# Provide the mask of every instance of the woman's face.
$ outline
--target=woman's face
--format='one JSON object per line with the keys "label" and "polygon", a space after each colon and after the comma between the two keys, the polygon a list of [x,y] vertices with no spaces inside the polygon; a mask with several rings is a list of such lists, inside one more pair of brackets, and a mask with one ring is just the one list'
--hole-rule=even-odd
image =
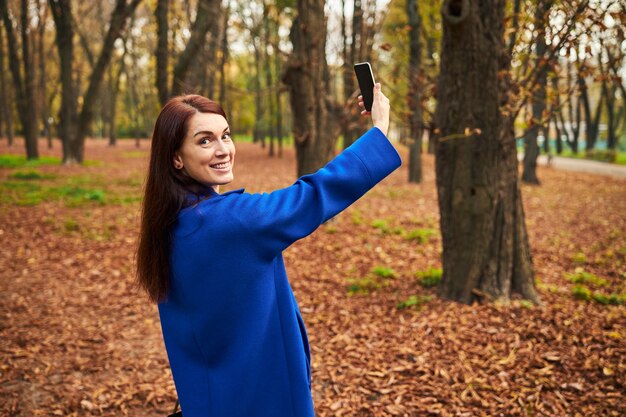
{"label": "woman's face", "polygon": [[219,193],[219,185],[229,184],[234,178],[232,170],[234,165],[235,147],[231,138],[229,126],[225,118],[219,114],[197,112],[190,118],[187,134],[181,147],[175,154],[173,163],[176,169],[180,169],[199,182],[213,187]]}

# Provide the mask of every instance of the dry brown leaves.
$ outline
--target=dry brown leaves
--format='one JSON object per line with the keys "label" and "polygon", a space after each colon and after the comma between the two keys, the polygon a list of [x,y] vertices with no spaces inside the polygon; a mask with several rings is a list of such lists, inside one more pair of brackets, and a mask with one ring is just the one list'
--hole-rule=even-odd
{"label": "dry brown leaves", "polygon": [[[397,310],[396,304],[414,294],[435,296],[434,289],[423,289],[415,280],[415,271],[439,266],[440,241],[437,236],[422,244],[392,233],[384,234],[370,223],[385,218],[390,226],[407,229],[439,227],[432,158],[425,155],[425,182],[421,185],[406,184],[408,151],[401,147],[404,166],[307,239],[298,241],[284,253],[288,273],[307,326],[312,350],[313,394],[318,416],[625,416],[626,308],[576,300],[565,274],[581,268],[609,281],[607,292],[626,293],[626,181],[540,168],[541,187],[522,187],[542,306],[531,308],[516,300],[510,305],[463,305],[435,298],[420,309]],[[69,208],[58,202],[46,202],[34,207],[0,206],[0,268],[2,275],[0,282],[0,415],[21,416],[163,416],[170,412],[176,397],[161,336],[157,310],[132,285],[139,204]],[[244,187],[248,192],[269,191],[295,182],[294,151],[286,148],[283,159],[269,160],[256,145],[239,143],[234,181],[220,191]],[[133,143],[121,142],[116,149],[108,149],[102,141],[87,143],[87,158],[105,161],[103,167],[42,167],[37,170],[63,176],[93,174],[112,179],[143,180],[147,155],[133,152]],[[398,276],[368,295],[348,295],[348,277],[365,277],[374,266],[392,267]],[[22,148],[7,149],[3,140],[0,153],[22,153]],[[0,170],[0,180],[5,180],[12,170]]]}

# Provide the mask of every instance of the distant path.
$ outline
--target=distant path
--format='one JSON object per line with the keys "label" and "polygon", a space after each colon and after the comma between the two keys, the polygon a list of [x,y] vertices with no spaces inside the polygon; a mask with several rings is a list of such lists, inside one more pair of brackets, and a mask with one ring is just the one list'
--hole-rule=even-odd
{"label": "distant path", "polygon": [[[626,166],[615,164],[590,160],[553,156],[549,165],[550,167],[558,169],[565,170],[590,173],[610,176],[623,179],[626,179]],[[546,155],[540,155],[538,158],[538,164],[546,166],[548,164]],[[523,154],[518,154],[518,159],[523,161]]]}

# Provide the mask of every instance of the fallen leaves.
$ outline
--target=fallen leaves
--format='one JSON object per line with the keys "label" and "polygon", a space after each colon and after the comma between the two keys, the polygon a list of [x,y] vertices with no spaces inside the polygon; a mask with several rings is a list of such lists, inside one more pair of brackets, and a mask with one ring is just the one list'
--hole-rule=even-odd
{"label": "fallen leaves", "polygon": [[[539,167],[543,186],[522,188],[536,274],[542,279],[538,290],[545,305],[537,308],[514,300],[508,305],[462,305],[436,298],[436,288],[423,288],[415,277],[415,271],[439,268],[440,240],[436,234],[423,242],[404,238],[401,233],[383,233],[371,223],[386,218],[388,230],[437,229],[438,214],[432,158],[424,155],[424,183],[418,186],[405,183],[407,164],[310,237],[294,243],[284,254],[288,273],[309,333],[311,347],[314,402],[318,416],[456,416],[595,415],[618,416],[626,414],[625,398],[626,352],[624,345],[626,308],[574,300],[566,275],[579,267],[606,280],[607,291],[624,292],[626,233],[624,181],[591,175],[566,173]],[[152,417],[171,413],[176,395],[161,335],[157,311],[133,285],[134,256],[139,208],[137,203],[76,208],[52,200],[33,207],[0,206],[0,270],[4,271],[0,286],[0,415],[25,416],[115,416]],[[292,185],[295,166],[293,150],[285,148],[285,158],[268,160],[254,144],[238,143],[236,181],[220,191],[245,187],[247,192],[267,191]],[[129,163],[121,156],[133,146],[121,140],[116,150],[92,140],[87,145],[88,157],[106,161],[99,167],[40,167],[57,176],[103,174],[114,183],[141,184],[146,163]],[[365,277],[375,268],[391,268],[398,276],[366,295],[348,295],[348,277]],[[434,297],[419,310],[398,310],[397,303],[417,294]],[[400,147],[402,158],[408,162],[408,150]],[[0,180],[11,173],[0,170]]]}

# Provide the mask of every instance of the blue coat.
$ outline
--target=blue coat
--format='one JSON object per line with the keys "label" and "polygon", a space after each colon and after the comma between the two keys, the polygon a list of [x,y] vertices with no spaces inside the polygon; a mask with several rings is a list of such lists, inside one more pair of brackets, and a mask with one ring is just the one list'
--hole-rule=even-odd
{"label": "blue coat", "polygon": [[286,274],[282,252],[294,242],[314,232],[321,224],[344,210],[401,165],[401,157],[380,129],[373,128],[317,172],[302,176],[291,186],[268,193],[246,193],[240,189],[213,195],[197,204],[181,210],[173,230],[173,244],[171,256],[171,288],[166,301],[158,304],[164,341],[182,411],[184,417],[314,417],[314,410],[311,392],[310,350],[305,327]]}

